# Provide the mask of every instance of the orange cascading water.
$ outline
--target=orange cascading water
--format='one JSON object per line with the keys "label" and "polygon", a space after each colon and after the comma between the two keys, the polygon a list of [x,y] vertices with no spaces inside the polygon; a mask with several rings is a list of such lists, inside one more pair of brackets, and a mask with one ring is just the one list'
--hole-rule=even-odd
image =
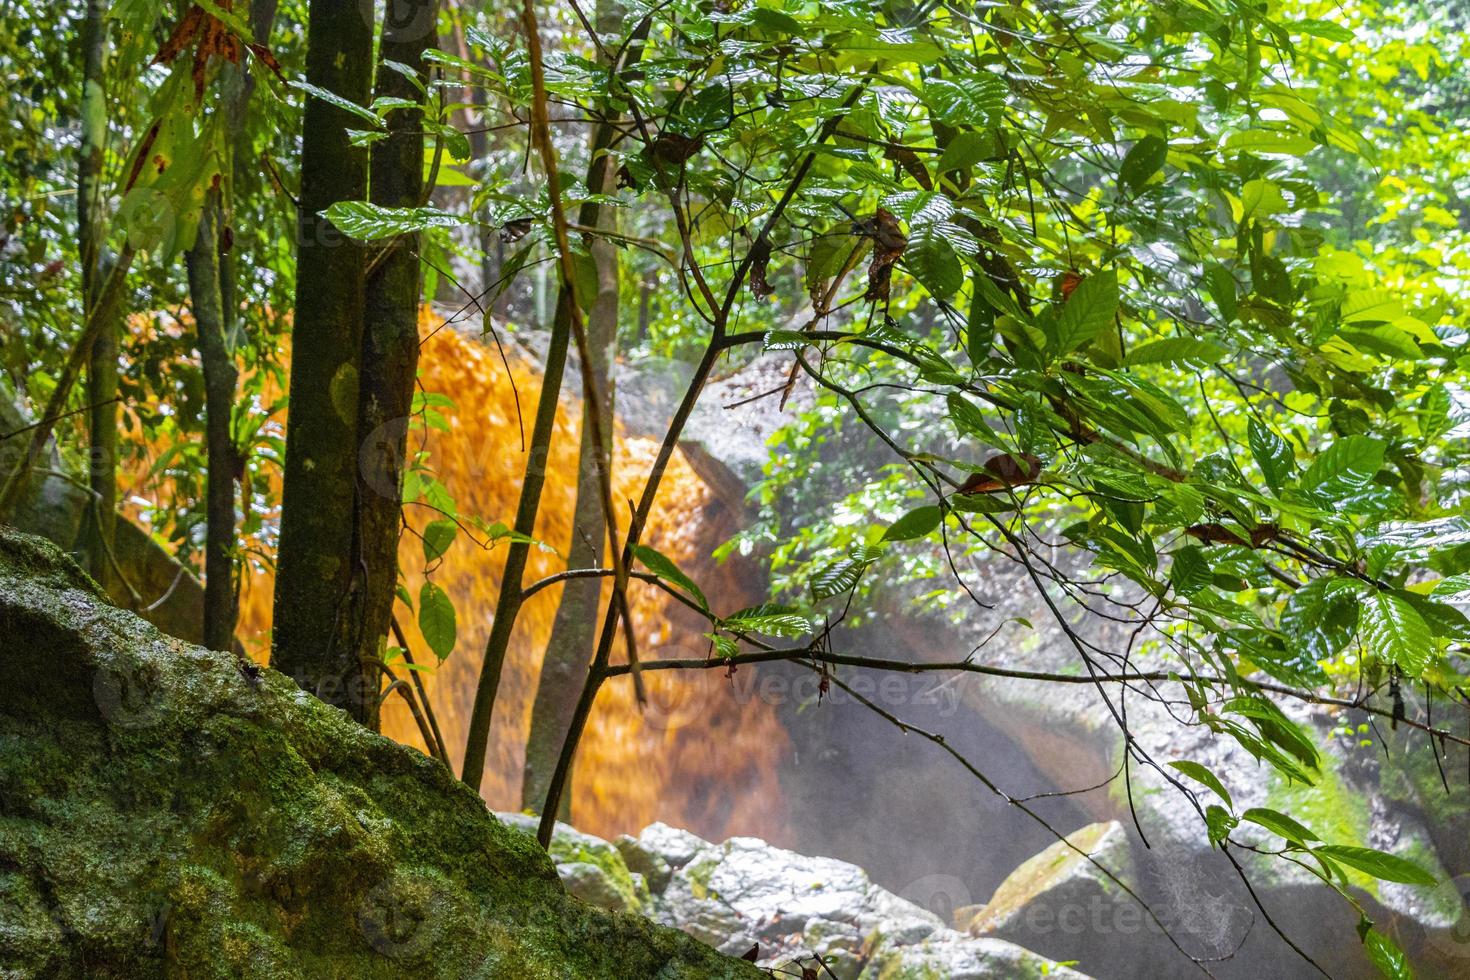
{"label": "orange cascading water", "polygon": [[[645,674],[650,704],[640,712],[627,677],[609,679],[596,703],[573,770],[572,820],[579,828],[604,836],[636,831],[658,819],[716,840],[740,832],[784,843],[777,768],[790,743],[771,706],[754,697],[742,700],[718,669]],[[421,388],[452,397],[456,408],[443,410],[449,431],[414,432],[414,447],[428,450],[428,464],[456,500],[460,514],[511,523],[525,461],[511,380],[496,352],[426,317],[420,369]],[[455,766],[459,767],[486,636],[500,583],[507,544],[482,549],[462,534],[431,576],[453,599],[459,621],[458,643],[450,658],[422,678]],[[722,614],[761,599],[735,561],[721,565],[709,553],[736,530],[733,513],[695,473],[682,452],[675,453],[643,538],[699,581]],[[520,613],[500,684],[481,794],[494,809],[518,809],[525,742],[540,666],[560,596],[560,586],[533,595]],[[536,535],[560,554],[532,548],[526,582],[563,570],[572,529],[581,403],[566,394],[558,416]],[[701,657],[707,653],[706,624],[661,591],[635,580],[629,590],[642,658]],[[256,659],[268,658],[273,576],[257,565],[242,585],[239,636]],[[619,431],[614,463],[616,499],[637,499],[658,446]],[[383,734],[421,749],[425,747],[406,704],[395,695],[383,707]],[[399,551],[410,594],[416,597],[423,579],[424,557],[419,537],[405,533]],[[540,387],[536,368],[513,358],[510,370],[528,421]],[[418,662],[434,662],[410,614],[399,604],[396,612]],[[439,514],[420,506],[407,508],[406,521],[419,531]]]}

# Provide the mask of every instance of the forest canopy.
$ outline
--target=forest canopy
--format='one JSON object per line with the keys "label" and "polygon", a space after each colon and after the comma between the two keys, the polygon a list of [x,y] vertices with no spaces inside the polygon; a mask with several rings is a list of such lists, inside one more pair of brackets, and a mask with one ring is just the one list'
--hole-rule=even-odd
{"label": "forest canopy", "polygon": [[[86,492],[78,527],[56,537],[121,605],[149,607],[116,542],[130,521],[203,581],[201,640],[215,650],[235,647],[241,580],[269,568],[277,589],[269,650],[250,651],[372,728],[390,694],[411,703],[429,751],[479,789],[503,666],[528,597],[563,588],[528,741],[525,798],[548,841],[590,713],[604,684],[646,685],[653,674],[791,661],[903,728],[903,719],[846,688],[846,668],[1016,674],[988,663],[989,646],[1038,630],[1069,651],[1068,671],[1032,670],[1037,683],[1093,684],[1115,723],[1123,791],[1145,770],[1182,798],[1213,848],[1288,862],[1336,890],[1359,915],[1365,952],[1387,977],[1411,975],[1403,954],[1361,901],[1368,879],[1429,888],[1437,877],[1406,856],[1326,837],[1283,808],[1241,807],[1204,759],[1159,756],[1129,730],[1130,703],[1163,705],[1179,728],[1227,738],[1290,784],[1315,785],[1330,766],[1299,710],[1310,704],[1354,713],[1347,740],[1373,744],[1378,725],[1418,731],[1441,760],[1467,746],[1470,537],[1466,508],[1470,142],[1464,5],[1296,0],[666,0],[554,4],[221,0],[17,2],[0,7],[5,106],[0,134],[0,521],[28,526],[54,478]],[[766,601],[737,610],[644,539],[671,461],[708,384],[759,362],[775,372],[758,403],[779,419],[744,524],[718,551],[756,560],[770,579]],[[457,424],[455,393],[423,386],[418,351],[436,329],[459,330],[491,344],[507,377],[516,351],[534,351],[540,391],[516,394],[516,506],[485,514],[456,501],[420,440]],[[657,357],[684,367],[632,500],[615,490],[619,367]],[[846,651],[840,626],[898,615],[943,619],[968,641],[924,663]],[[650,658],[631,590],[653,585],[703,621],[688,640],[703,658]],[[467,657],[479,679],[464,744],[446,745],[418,676]],[[493,549],[504,558],[493,609],[466,609],[433,579],[452,547]],[[577,532],[551,579],[529,574],[547,484],[575,483]],[[1052,622],[994,622],[980,583],[1000,569],[1041,601]],[[489,621],[484,650],[457,642],[470,616]],[[548,472],[558,440],[573,440],[576,468]],[[558,409],[581,418],[580,434],[557,425]]]}

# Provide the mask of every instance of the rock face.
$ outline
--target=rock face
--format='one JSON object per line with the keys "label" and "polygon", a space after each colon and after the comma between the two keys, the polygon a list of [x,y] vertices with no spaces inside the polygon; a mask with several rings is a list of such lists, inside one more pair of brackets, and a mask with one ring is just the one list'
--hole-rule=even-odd
{"label": "rock face", "polygon": [[[803,856],[751,838],[734,838],[718,845],[662,824],[651,825],[636,838],[622,837],[611,844],[559,824],[550,850],[568,890],[592,900],[603,895],[605,907],[628,909],[630,896],[636,896],[636,908],[729,954],[743,955],[755,946],[759,963],[797,976],[804,967],[841,980],[1022,980],[1044,977],[1085,980],[1082,974],[999,938],[970,936],[947,926],[938,916],[873,884],[862,869],[834,859]],[[505,822],[534,833],[533,818],[504,814]]]}
{"label": "rock face", "polygon": [[525,977],[692,978],[761,976],[756,969],[642,917],[602,911],[567,895],[550,860],[525,835],[503,826],[445,769],[417,752],[370,733],[270,671],[166,637],[136,617],[108,606],[91,580],[49,543],[0,527],[0,977]]}
{"label": "rock face", "polygon": [[1113,821],[1084,826],[1021,864],[996,890],[988,903],[976,909],[956,911],[957,925],[976,936],[989,936],[1019,943],[1061,960],[1073,960],[1096,953],[1093,937],[1086,934],[1090,919],[1114,922],[1126,917],[1142,919],[1142,910],[1099,865],[1124,883],[1134,881],[1129,841],[1122,825]]}

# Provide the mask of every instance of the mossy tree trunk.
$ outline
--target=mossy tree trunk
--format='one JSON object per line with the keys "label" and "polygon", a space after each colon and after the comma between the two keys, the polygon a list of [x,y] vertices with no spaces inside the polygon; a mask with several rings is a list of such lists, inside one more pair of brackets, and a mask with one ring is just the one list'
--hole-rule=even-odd
{"label": "mossy tree trunk", "polygon": [[[223,650],[232,649],[238,610],[238,583],[235,571],[236,529],[236,488],[243,462],[233,439],[232,424],[238,374],[235,362],[237,307],[236,268],[229,242],[229,197],[213,194],[203,213],[196,243],[186,256],[191,302],[197,327],[206,398],[206,441],[207,463],[205,575],[203,638],[207,648]],[[252,148],[246,116],[253,87],[250,74],[232,63],[222,67],[225,112],[244,123],[231,154],[231,175],[225,185],[232,191]],[[277,9],[276,0],[253,0],[250,7],[250,23],[255,40],[267,45]]]}
{"label": "mossy tree trunk", "polygon": [[[376,727],[380,680],[378,669],[359,658],[357,645],[364,583],[356,547],[360,369],[363,342],[364,252],[320,214],[335,202],[364,200],[368,176],[366,151],[352,145],[346,130],[359,127],[354,116],[318,98],[308,97],[304,114],[296,290],[283,503],[276,581],[272,665],[324,700],[347,710],[357,721]],[[341,0],[310,0],[306,81],[363,106],[371,93],[374,25],[363,4]]]}
{"label": "mossy tree trunk", "polygon": [[[111,593],[118,594],[110,559],[117,501],[116,458],[118,447],[118,326],[115,318],[103,325],[90,349],[85,390],[89,436],[88,484],[92,494],[79,544],[91,575]],[[103,278],[103,222],[100,214],[108,121],[105,75],[108,44],[107,7],[105,0],[87,0],[82,30],[83,86],[81,102],[81,136],[78,165],[77,209],[83,302],[84,310],[96,307]]]}
{"label": "mossy tree trunk", "polygon": [[[402,519],[401,495],[407,430],[415,387],[419,342],[417,326],[422,282],[418,235],[404,235],[391,242],[372,262],[367,278],[358,427],[363,441],[358,512],[361,562],[365,580],[359,648],[362,658],[377,659],[390,625],[397,571],[397,551]],[[371,157],[371,202],[386,208],[409,208],[424,204],[424,110],[399,108],[388,117],[389,136],[374,145]],[[413,0],[389,4],[382,35],[381,57],[415,69],[423,86],[429,80],[423,52],[434,43],[439,0]],[[425,90],[396,70],[381,70],[375,95],[423,103]]]}
{"label": "mossy tree trunk", "polygon": [[237,372],[225,325],[220,237],[222,210],[218,192],[206,204],[195,243],[185,257],[191,301],[197,331],[205,385],[207,474],[204,618],[204,645],[215,650],[231,650],[236,616],[233,565],[235,542],[235,476],[238,460],[231,429]]}

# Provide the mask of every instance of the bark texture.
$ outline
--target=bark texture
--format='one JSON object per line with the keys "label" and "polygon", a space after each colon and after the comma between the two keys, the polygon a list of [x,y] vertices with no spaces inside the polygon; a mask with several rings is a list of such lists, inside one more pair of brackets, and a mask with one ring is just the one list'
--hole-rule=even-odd
{"label": "bark texture", "polygon": [[[360,464],[359,523],[361,563],[365,580],[359,649],[362,658],[377,659],[390,626],[402,516],[401,496],[407,431],[415,386],[419,343],[417,324],[422,285],[418,235],[404,235],[391,242],[372,264],[367,280],[358,427],[363,439]],[[423,204],[425,144],[422,109],[399,109],[389,116],[390,136],[374,145],[371,160],[371,201],[382,207],[407,208]],[[381,57],[411,67],[427,82],[423,52],[434,42],[438,0],[413,0],[389,4],[381,44]],[[379,98],[401,98],[421,103],[425,94],[399,71],[383,69],[375,91]]]}
{"label": "bark texture", "polygon": [[[354,116],[318,98],[308,97],[304,114],[295,313],[283,503],[276,583],[272,664],[307,690],[370,726],[376,726],[379,680],[378,668],[363,663],[351,638],[360,614],[363,582],[354,547],[359,435],[357,429],[362,339],[364,252],[320,214],[336,201],[363,201],[367,182],[366,151],[352,146],[346,131],[361,124]],[[340,0],[310,0],[306,81],[364,106],[370,97],[374,27],[362,4]]]}

